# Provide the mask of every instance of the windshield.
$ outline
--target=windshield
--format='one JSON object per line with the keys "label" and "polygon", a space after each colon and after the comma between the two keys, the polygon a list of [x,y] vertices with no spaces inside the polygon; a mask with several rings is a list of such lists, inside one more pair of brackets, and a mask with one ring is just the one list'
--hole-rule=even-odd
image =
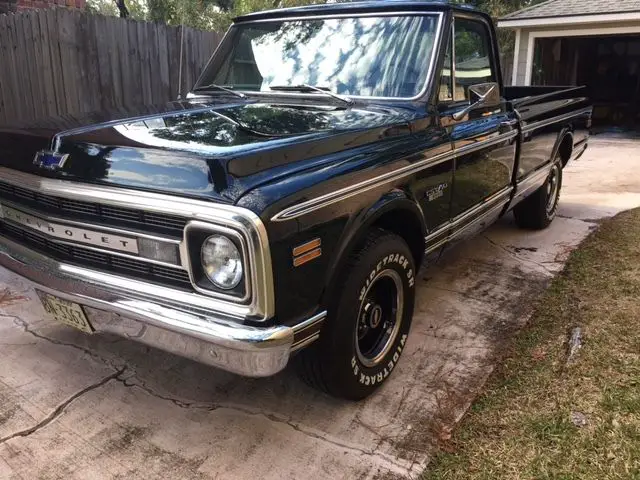
{"label": "windshield", "polygon": [[437,15],[394,16],[312,19],[241,23],[235,26],[227,37],[219,58],[211,62],[195,89],[214,84],[245,91],[270,91],[270,87],[311,85],[343,95],[385,97],[413,97],[419,94],[425,85],[431,61],[439,19]]}

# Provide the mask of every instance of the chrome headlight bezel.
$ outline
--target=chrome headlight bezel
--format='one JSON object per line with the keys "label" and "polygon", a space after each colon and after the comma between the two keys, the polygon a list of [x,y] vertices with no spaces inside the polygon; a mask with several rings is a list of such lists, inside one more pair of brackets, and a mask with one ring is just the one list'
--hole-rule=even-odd
{"label": "chrome headlight bezel", "polygon": [[[185,226],[184,236],[189,266],[189,274],[194,290],[202,294],[241,303],[248,302],[251,297],[249,254],[246,240],[240,232],[226,227],[199,221],[191,221]],[[201,253],[205,240],[214,235],[219,235],[227,238],[234,244],[240,253],[242,259],[243,275],[237,286],[229,289],[221,288],[208,278],[201,260]]]}

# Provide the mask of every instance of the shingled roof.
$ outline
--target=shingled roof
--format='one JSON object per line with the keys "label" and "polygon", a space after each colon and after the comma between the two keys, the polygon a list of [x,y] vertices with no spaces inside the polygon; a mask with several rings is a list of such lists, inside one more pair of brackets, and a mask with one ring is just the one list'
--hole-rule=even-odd
{"label": "shingled roof", "polygon": [[515,12],[500,19],[504,20],[531,19],[570,16],[606,14],[635,12],[640,12],[640,0],[550,0]]}

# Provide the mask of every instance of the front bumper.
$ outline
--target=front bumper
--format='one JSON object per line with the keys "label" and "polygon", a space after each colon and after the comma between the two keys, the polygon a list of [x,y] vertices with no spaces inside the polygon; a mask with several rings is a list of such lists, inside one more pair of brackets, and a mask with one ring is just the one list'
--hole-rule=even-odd
{"label": "front bumper", "polygon": [[292,351],[300,345],[299,333],[309,331],[324,319],[324,312],[294,327],[278,326],[261,328],[239,324],[237,320],[220,312],[213,313],[200,310],[190,310],[188,305],[160,304],[132,294],[135,290],[128,288],[126,278],[121,283],[121,288],[116,288],[111,281],[108,287],[90,270],[58,262],[22,246],[4,237],[0,237],[0,265],[28,280],[36,288],[61,298],[83,305],[88,318],[96,332],[107,332],[127,338],[216,367],[245,376],[258,377],[273,375],[285,367]]}

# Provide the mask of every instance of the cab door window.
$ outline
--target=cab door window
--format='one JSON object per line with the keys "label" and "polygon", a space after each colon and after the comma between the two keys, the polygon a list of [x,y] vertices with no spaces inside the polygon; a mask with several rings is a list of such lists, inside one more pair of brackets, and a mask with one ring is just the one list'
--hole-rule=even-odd
{"label": "cab door window", "polygon": [[447,43],[446,53],[441,75],[438,99],[440,103],[444,103],[453,101],[453,66],[451,50],[452,52],[452,37],[450,37]]}
{"label": "cab door window", "polygon": [[461,18],[456,18],[454,24],[454,89],[453,96],[455,101],[470,101],[469,86],[496,81],[495,69],[492,60],[492,52],[489,31],[485,23]]}

